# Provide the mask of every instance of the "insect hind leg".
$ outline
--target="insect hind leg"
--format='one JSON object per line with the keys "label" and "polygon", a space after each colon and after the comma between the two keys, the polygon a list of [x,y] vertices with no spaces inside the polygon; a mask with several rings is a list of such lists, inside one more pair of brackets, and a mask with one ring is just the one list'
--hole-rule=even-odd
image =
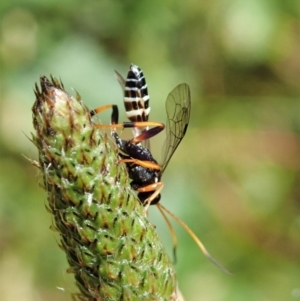
{"label": "insect hind leg", "polygon": [[136,143],[149,139],[154,136],[161,132],[165,127],[166,126],[162,123],[154,122],[128,122],[118,123],[119,117],[119,113],[118,106],[113,104],[109,104],[111,105],[105,105],[94,109],[90,111],[90,113],[91,117],[92,117],[108,109],[112,109],[111,119],[111,123],[110,125],[104,124],[96,124],[94,125],[98,128],[105,129],[111,129],[114,131],[118,128],[142,128],[146,127],[153,126],[153,128],[144,130],[143,132],[132,139],[131,138],[130,143]]}
{"label": "insect hind leg", "polygon": [[140,126],[142,127],[145,123],[148,125],[146,126],[154,126],[153,128],[144,130],[142,133],[130,140],[130,143],[138,143],[149,139],[153,137],[162,131],[165,127],[165,126],[163,123],[151,122],[137,122],[135,126],[135,127]]}
{"label": "insect hind leg", "polygon": [[90,111],[90,114],[92,117],[108,109],[112,109],[111,119],[111,123],[113,124],[117,124],[118,122],[119,117],[119,113],[118,106],[113,104],[108,104],[110,105],[106,105],[99,107],[98,107]]}
{"label": "insect hind leg", "polygon": [[183,228],[190,236],[198,246],[204,255],[214,264],[220,269],[226,273],[229,274],[231,274],[231,272],[229,271],[224,267],[213,257],[212,257],[203,244],[193,231],[180,219],[174,214],[164,207],[163,205],[159,204],[160,209],[161,209],[170,216],[178,223],[183,227]]}
{"label": "insect hind leg", "polygon": [[108,109],[112,109],[111,118],[111,123],[110,125],[96,124],[95,123],[95,127],[102,129],[111,129],[112,132],[115,132],[117,127],[121,127],[121,124],[118,124],[119,114],[118,106],[113,104],[108,104],[110,105],[105,105],[94,109],[90,111],[91,118],[92,117]]}

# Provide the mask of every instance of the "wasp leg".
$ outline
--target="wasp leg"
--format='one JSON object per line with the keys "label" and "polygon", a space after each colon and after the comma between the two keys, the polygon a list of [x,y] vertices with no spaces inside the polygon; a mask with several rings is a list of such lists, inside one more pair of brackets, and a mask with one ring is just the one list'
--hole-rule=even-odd
{"label": "wasp leg", "polygon": [[[131,122],[115,123],[111,122],[113,123],[109,125],[97,124],[94,125],[98,128],[104,129],[129,128],[136,128],[150,126],[156,126],[152,128],[147,130],[144,130],[141,134],[134,138],[130,140],[130,143],[134,143],[133,144],[141,142],[145,140],[147,140],[161,132],[165,127],[165,125],[161,123],[155,122]],[[115,113],[112,113],[112,117],[113,115]]]}
{"label": "wasp leg", "polygon": [[148,198],[145,200],[144,213],[146,216],[149,207],[154,199],[160,194],[163,188],[164,184],[161,182],[156,182],[158,183],[151,184],[144,187],[141,187],[136,190],[139,192],[149,192],[154,191],[152,195]]}
{"label": "wasp leg", "polygon": [[90,111],[90,114],[92,117],[108,109],[112,109],[111,122],[113,124],[119,125],[117,126],[120,127],[129,128],[140,127],[162,127],[161,131],[162,130],[164,129],[164,124],[156,122],[151,122],[147,121],[143,122],[125,122],[118,124],[118,112],[119,114],[118,106],[113,104],[110,104],[99,107],[98,107]]}
{"label": "wasp leg", "polygon": [[130,163],[138,165],[143,167],[152,169],[159,170],[161,169],[161,166],[157,164],[152,162],[153,161],[144,161],[137,159],[132,158],[130,159],[122,159],[117,162],[120,163]]}
{"label": "wasp leg", "polygon": [[228,274],[233,274],[229,271],[218,262],[217,261],[217,260],[212,257],[203,244],[193,231],[179,218],[174,214],[164,207],[163,205],[159,204],[159,207],[173,218],[176,222],[180,224],[183,228],[190,236],[198,246],[204,255],[219,268]]}
{"label": "wasp leg", "polygon": [[[112,117],[112,121],[113,125],[117,127],[128,128],[143,127],[150,126],[154,126],[160,128],[162,129],[160,131],[164,129],[164,124],[157,122],[129,122],[117,123],[113,123],[118,119],[115,117],[116,116]],[[112,125],[100,125],[102,128],[102,126],[107,127],[112,127]],[[116,107],[114,109],[118,111],[118,110],[117,106],[113,105],[111,105]],[[117,114],[113,112],[112,115],[112,116]],[[96,113],[91,113],[92,116],[96,115],[94,114]],[[93,110],[89,112],[94,112],[94,110]],[[102,112],[104,110],[103,108]],[[110,106],[109,104],[108,106]]]}
{"label": "wasp leg", "polygon": [[105,105],[94,109],[90,111],[90,114],[93,118],[93,116],[102,112],[106,110],[111,108],[112,109],[112,113],[111,118],[112,123],[118,123],[118,115],[119,111],[118,110],[118,106],[113,104],[108,104],[110,105]]}
{"label": "wasp leg", "polygon": [[110,129],[114,131],[116,131],[116,125],[114,124],[118,124],[119,113],[118,106],[116,105],[106,105],[99,107],[90,111],[90,114],[93,118],[93,116],[102,112],[105,110],[112,108],[111,121],[111,125],[108,125],[96,124],[94,125],[98,128],[105,129]]}
{"label": "wasp leg", "polygon": [[139,122],[123,122],[124,129],[125,128],[142,127],[148,127],[146,126],[150,127],[148,126],[155,127],[163,127],[164,129],[164,124],[157,122],[148,122],[150,121],[141,122],[137,121]]}
{"label": "wasp leg", "polygon": [[176,252],[178,243],[177,237],[174,229],[166,214],[163,210],[160,203],[157,203],[156,205],[162,215],[164,219],[167,224],[168,227],[171,234],[172,239],[173,243],[173,251],[174,265],[177,261],[177,256]]}
{"label": "wasp leg", "polygon": [[138,143],[151,138],[161,132],[165,127],[165,125],[161,123],[157,123],[158,125],[150,129],[145,130],[139,135],[130,140],[130,143]]}

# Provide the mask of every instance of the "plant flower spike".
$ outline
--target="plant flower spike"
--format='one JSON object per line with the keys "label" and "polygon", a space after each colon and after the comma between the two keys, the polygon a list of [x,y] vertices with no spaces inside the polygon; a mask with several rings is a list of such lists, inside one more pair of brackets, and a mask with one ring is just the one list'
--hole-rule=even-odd
{"label": "plant flower spike", "polygon": [[88,301],[109,301],[124,300],[128,301],[183,300],[178,292],[175,271],[153,226],[143,212],[143,206],[130,186],[130,181],[125,164],[117,164],[119,159],[117,147],[109,135],[93,123],[89,109],[84,105],[79,95],[73,97],[66,92],[62,84],[53,78],[49,80],[44,76],[40,80],[41,89],[36,85],[35,90],[36,100],[33,106],[33,122],[36,133],[32,140],[39,152],[39,162],[31,161],[42,173],[44,188],[47,192],[49,210],[53,216],[54,227],[59,234],[61,247],[66,253],[70,267],[69,271],[73,273],[80,293],[74,295],[74,299]]}

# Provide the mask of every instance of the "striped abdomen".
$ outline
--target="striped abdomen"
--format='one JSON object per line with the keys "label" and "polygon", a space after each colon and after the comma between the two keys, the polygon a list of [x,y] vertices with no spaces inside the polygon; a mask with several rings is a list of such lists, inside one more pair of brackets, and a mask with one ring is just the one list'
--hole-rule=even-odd
{"label": "striped abdomen", "polygon": [[141,69],[137,66],[132,64],[129,71],[125,82],[124,97],[124,102],[126,111],[126,115],[131,122],[144,121],[148,121],[148,117],[150,112],[149,101],[149,97],[148,93],[147,86],[144,75]]}

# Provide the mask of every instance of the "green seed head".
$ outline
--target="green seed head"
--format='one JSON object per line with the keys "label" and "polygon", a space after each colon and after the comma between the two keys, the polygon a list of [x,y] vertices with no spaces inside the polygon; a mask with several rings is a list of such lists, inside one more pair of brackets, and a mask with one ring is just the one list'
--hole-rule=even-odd
{"label": "green seed head", "polygon": [[37,134],[32,138],[39,151],[39,167],[43,176],[44,186],[48,194],[48,204],[54,219],[55,227],[59,233],[62,247],[66,253],[70,268],[74,275],[81,294],[76,295],[79,300],[99,301],[132,300],[177,300],[175,271],[152,225],[143,213],[143,209],[136,195],[131,189],[126,169],[122,164],[118,164],[119,157],[116,147],[108,135],[94,125],[88,109],[82,102],[79,95],[75,98],[69,95],[64,89],[63,85],[53,78],[40,77],[41,90],[37,85],[35,90],[36,100],[33,106],[33,123]]}

